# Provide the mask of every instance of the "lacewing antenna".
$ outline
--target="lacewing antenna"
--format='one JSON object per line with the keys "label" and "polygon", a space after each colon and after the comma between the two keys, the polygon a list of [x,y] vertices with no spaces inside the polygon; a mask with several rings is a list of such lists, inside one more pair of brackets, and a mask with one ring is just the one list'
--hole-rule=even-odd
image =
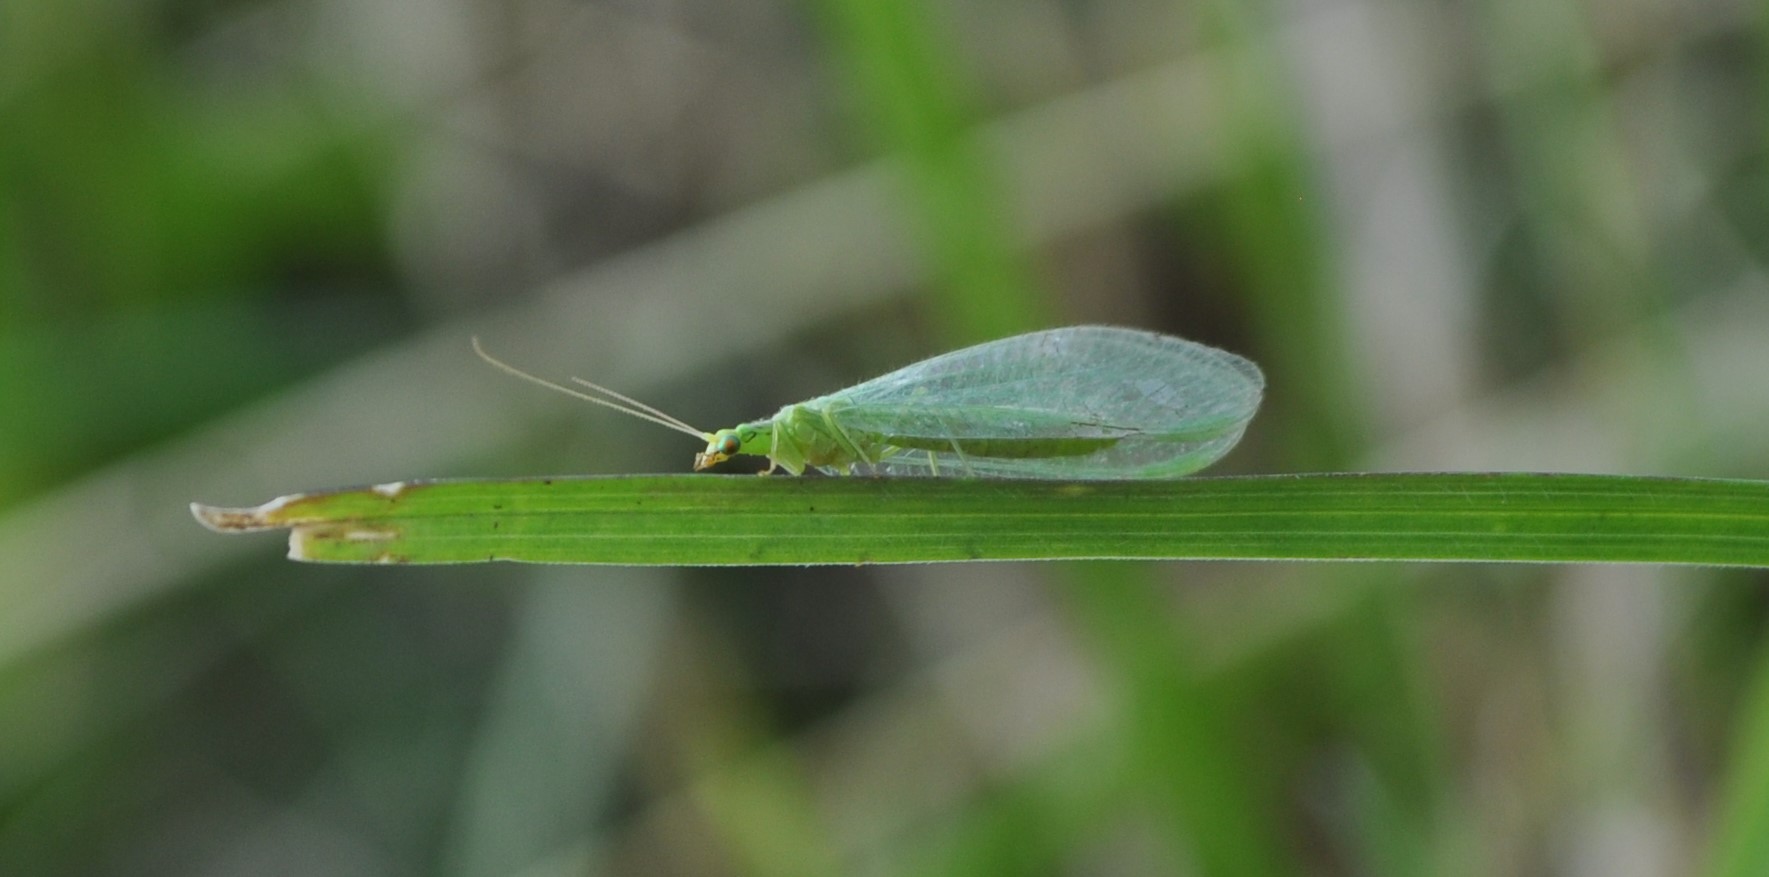
{"label": "lacewing antenna", "polygon": [[711,435],[657,409],[621,394],[579,378],[571,378],[576,382],[609,398],[605,398],[559,384],[521,370],[498,359],[486,352],[477,336],[471,339],[474,352],[488,364],[508,374],[570,396],[621,412],[703,440],[711,440]]}

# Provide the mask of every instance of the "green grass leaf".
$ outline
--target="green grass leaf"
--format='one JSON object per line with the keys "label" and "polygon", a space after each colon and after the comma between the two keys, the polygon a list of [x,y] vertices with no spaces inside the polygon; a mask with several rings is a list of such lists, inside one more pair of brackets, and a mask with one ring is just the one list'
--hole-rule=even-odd
{"label": "green grass leaf", "polygon": [[1769,567],[1769,481],[1518,473],[1334,474],[1110,482],[931,479],[809,478],[683,475],[409,482],[287,496],[248,510],[192,505],[198,520],[221,532],[290,528],[290,557],[298,560],[350,563],[456,563],[501,560],[560,563],[670,565],[838,564],[1041,559],[1258,559],[1673,563]]}

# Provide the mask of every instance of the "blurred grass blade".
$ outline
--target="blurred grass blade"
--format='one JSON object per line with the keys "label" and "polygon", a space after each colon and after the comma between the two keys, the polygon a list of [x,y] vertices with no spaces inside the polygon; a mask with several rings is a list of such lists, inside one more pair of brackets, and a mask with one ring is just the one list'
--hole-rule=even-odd
{"label": "blurred grass blade", "polygon": [[1523,473],[1301,475],[1115,482],[973,481],[950,479],[773,478],[677,475],[409,482],[287,496],[248,510],[192,505],[198,520],[221,532],[289,528],[291,559],[348,563],[453,563],[502,560],[563,563],[689,565],[827,564],[1029,559],[1263,559],[1673,563],[1769,567],[1769,481]]}
{"label": "blurred grass blade", "polygon": [[1709,860],[1701,873],[1711,877],[1745,877],[1769,873],[1769,648],[1760,653],[1753,680],[1746,691],[1742,692],[1734,727],[1730,768],[1722,775],[1724,785],[1714,811]]}
{"label": "blurred grass blade", "polygon": [[[978,114],[965,54],[944,15],[947,6],[934,0],[818,0],[813,4],[831,42],[832,59],[849,78],[870,134],[903,162],[912,211],[908,216],[940,291],[925,301],[952,340],[971,343],[1024,332],[1052,323],[1055,312],[1038,273],[1030,268],[1011,221],[1016,203],[997,172],[1002,153],[986,149],[968,133]],[[1071,153],[1064,164],[1077,161]]]}

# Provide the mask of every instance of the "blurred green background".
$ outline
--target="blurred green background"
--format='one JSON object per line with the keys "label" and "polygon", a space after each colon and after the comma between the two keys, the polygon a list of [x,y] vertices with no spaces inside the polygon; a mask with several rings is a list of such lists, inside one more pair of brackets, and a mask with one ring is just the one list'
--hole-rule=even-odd
{"label": "blurred green background", "polygon": [[1320,0],[809,0],[803,3],[544,0],[12,0],[0,3],[0,708],[0,875],[1131,874],[1769,874],[1769,709],[1763,573],[1645,568],[1258,564],[1028,565],[682,571],[557,568],[348,569],[287,564],[274,537],[219,538],[190,520],[188,501],[244,505],[305,489],[411,478],[686,470],[692,441],[510,381],[471,357],[468,336],[539,374],[588,376],[715,429],[974,340],[1050,325],[1102,321],[1161,329],[1247,354],[1265,366],[1272,389],[1245,443],[1215,471],[1502,469],[1764,477],[1769,457],[1769,3]]}

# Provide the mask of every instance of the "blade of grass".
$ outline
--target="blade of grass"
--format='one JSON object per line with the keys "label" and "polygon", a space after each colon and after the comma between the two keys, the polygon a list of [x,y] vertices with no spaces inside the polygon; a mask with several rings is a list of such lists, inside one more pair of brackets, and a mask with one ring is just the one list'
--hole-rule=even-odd
{"label": "blade of grass", "polygon": [[1276,434],[1286,437],[1285,455],[1294,465],[1335,469],[1349,460],[1367,426],[1362,412],[1369,402],[1357,392],[1349,373],[1342,299],[1319,205],[1326,202],[1317,170],[1320,161],[1306,150],[1312,139],[1300,126],[1302,113],[1287,50],[1262,36],[1280,22],[1279,4],[1222,0],[1187,5],[1201,32],[1228,48],[1216,73],[1220,97],[1205,125],[1218,128],[1228,150],[1241,160],[1240,172],[1224,177],[1223,186],[1184,231],[1187,236],[1221,235],[1219,244],[1251,306],[1261,344],[1258,357],[1272,377],[1274,408],[1295,421]]}
{"label": "blade of grass", "polygon": [[931,821],[894,851],[882,873],[931,877],[964,877],[981,874],[1027,874],[1058,873],[1066,855],[1131,817],[1140,801],[1127,794],[1120,740],[1113,734],[1091,734],[1064,746],[946,818]]}
{"label": "blade of grass", "polygon": [[[1419,591],[1405,586],[1397,567],[1390,576],[1364,577],[1363,596],[1324,631],[1327,641],[1315,664],[1324,698],[1331,703],[1322,719],[1343,721],[1365,770],[1349,799],[1357,830],[1352,833],[1360,873],[1372,875],[1418,875],[1432,873],[1433,858],[1443,845],[1444,809],[1453,798],[1454,788],[1445,767],[1448,763],[1445,735],[1438,720],[1445,710],[1428,680],[1424,655],[1407,631],[1417,611],[1406,599]],[[1331,585],[1351,592],[1359,583],[1344,575]]]}
{"label": "blade of grass", "polygon": [[1025,331],[1048,323],[1048,299],[1026,261],[1009,215],[1011,189],[996,175],[999,156],[983,149],[968,131],[978,115],[961,54],[939,17],[943,5],[924,0],[814,0],[831,46],[831,58],[852,84],[868,133],[902,161],[908,187],[909,217],[942,294],[927,299],[942,327],[956,338],[972,342]]}
{"label": "blade of grass", "polygon": [[1731,760],[1713,817],[1714,827],[1710,840],[1709,859],[1701,873],[1713,877],[1741,877],[1764,873],[1769,866],[1769,745],[1763,741],[1769,740],[1769,650],[1764,650],[1759,658],[1752,682],[1744,693],[1734,724],[1736,729]]}
{"label": "blade of grass", "polygon": [[715,477],[682,475],[417,482],[287,496],[248,510],[192,505],[198,520],[222,532],[291,528],[290,557],[300,560],[353,563],[451,563],[489,561],[663,565],[833,564],[1028,559],[1264,559],[1666,563],[1769,567],[1769,481],[1523,473],[1300,475],[1117,482]]}
{"label": "blade of grass", "polygon": [[1244,733],[1248,719],[1229,688],[1211,684],[1202,671],[1185,621],[1170,611],[1164,588],[1141,566],[1096,564],[1089,567],[1092,574],[1066,583],[1064,597],[1115,692],[1116,725],[1125,759],[1126,783],[1148,797],[1164,836],[1183,846],[1175,866],[1184,871],[1189,863],[1199,874],[1250,877],[1295,873],[1299,870],[1288,854],[1267,772]]}

